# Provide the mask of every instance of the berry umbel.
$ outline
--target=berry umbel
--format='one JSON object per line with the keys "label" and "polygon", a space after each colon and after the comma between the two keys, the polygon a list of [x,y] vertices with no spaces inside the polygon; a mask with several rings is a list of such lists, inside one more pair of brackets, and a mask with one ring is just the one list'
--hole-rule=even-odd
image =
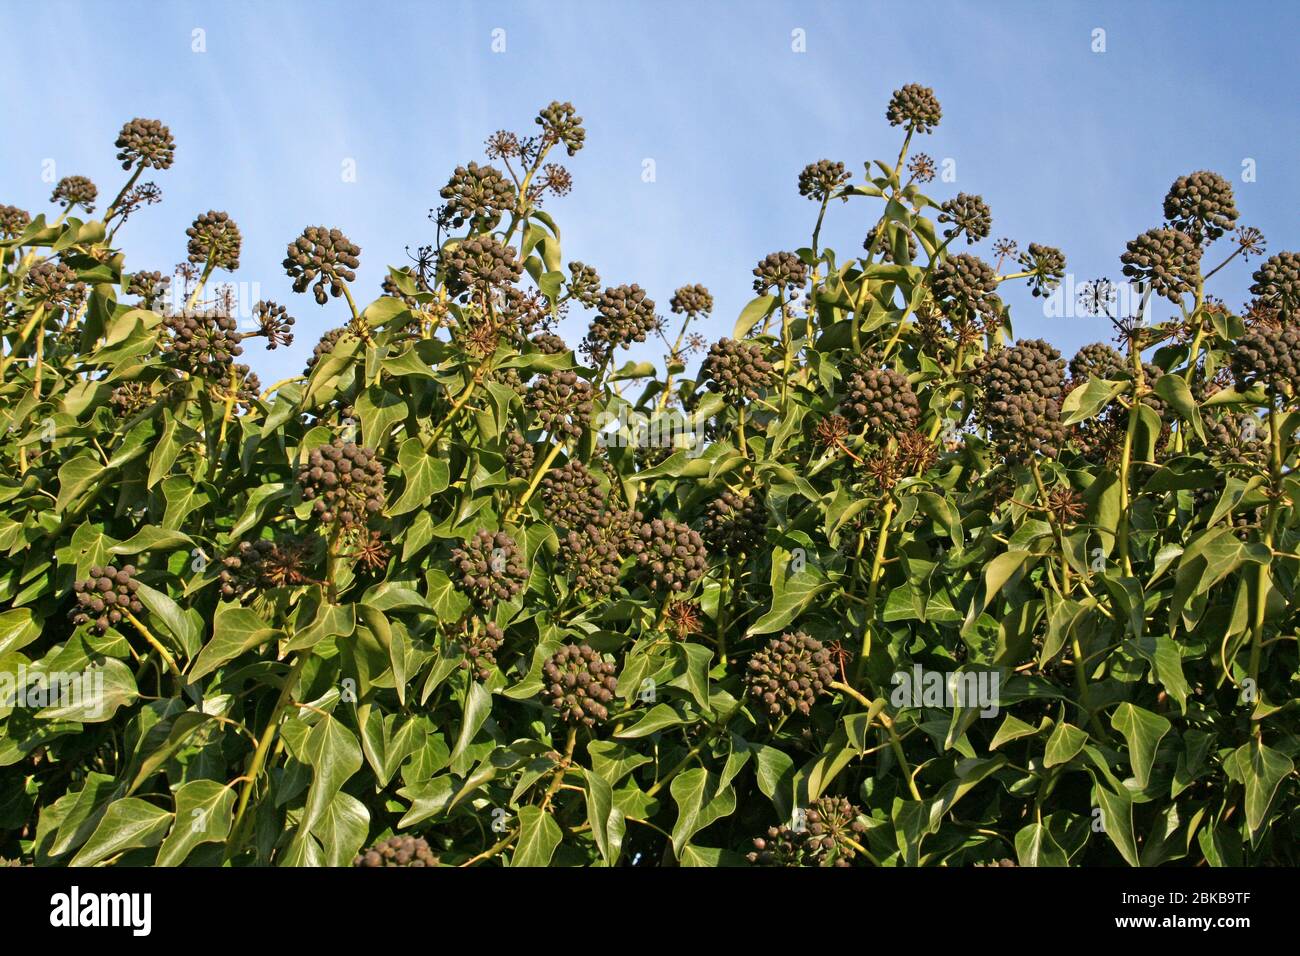
{"label": "berry umbel", "polygon": [[668,592],[686,592],[707,570],[707,556],[703,540],[697,532],[671,518],[643,522],[636,531],[631,545],[650,588],[655,591]]}
{"label": "berry umbel", "polygon": [[944,236],[950,239],[960,235],[965,236],[968,245],[988,237],[991,231],[991,211],[981,196],[963,193],[959,193],[956,197],[942,203],[938,221],[950,224],[944,231]]}
{"label": "berry umbel", "polygon": [[561,648],[544,663],[542,671],[543,694],[557,713],[558,719],[567,724],[592,727],[607,720],[609,716],[608,706],[613,700],[617,688],[616,665],[604,660],[596,650],[587,644],[570,644]]}
{"label": "berry umbel", "polygon": [[1219,174],[1209,171],[1199,171],[1178,178],[1171,186],[1164,200],[1163,213],[1171,226],[1187,234],[1198,244],[1203,240],[1213,241],[1234,228],[1239,214],[1236,207],[1231,184]]}
{"label": "berry umbel", "polygon": [[74,583],[73,589],[77,605],[70,614],[73,625],[87,625],[100,634],[126,619],[127,615],[143,613],[144,606],[137,596],[139,581],[135,578],[136,568],[129,564],[119,568],[110,564],[89,567],[89,576]]}
{"label": "berry umbel", "polygon": [[170,129],[159,120],[135,118],[124,125],[115,143],[118,150],[117,159],[125,170],[137,164],[142,168],[169,169],[173,163],[175,145]]}
{"label": "berry umbel", "polygon": [[700,378],[709,390],[722,394],[730,404],[737,405],[756,400],[776,382],[776,374],[772,364],[763,357],[762,345],[723,338],[711,347],[701,366]]}
{"label": "berry umbel", "polygon": [[490,608],[500,601],[509,601],[520,593],[527,582],[528,573],[518,546],[513,538],[504,531],[493,532],[486,529],[481,529],[451,552],[452,565],[459,572],[463,589],[479,607]]}
{"label": "berry umbel", "polygon": [[914,83],[904,85],[893,93],[886,112],[886,118],[892,126],[904,126],[910,132],[928,133],[939,124],[942,115],[942,111],[933,89]]}
{"label": "berry umbel", "polygon": [[525,401],[526,405],[533,413],[539,427],[553,436],[578,437],[592,418],[592,385],[572,371],[557,371],[539,379],[529,388]]}
{"label": "berry umbel", "polygon": [[384,507],[384,468],[373,449],[335,438],[332,443],[313,450],[297,476],[304,500],[312,502],[312,511],[326,524],[337,524],[346,530],[364,526],[371,516],[379,513]]}
{"label": "berry umbel", "polygon": [[432,867],[440,865],[438,856],[433,853],[427,841],[423,838],[396,835],[385,840],[378,842],[354,859],[353,866],[363,868],[390,867]]}
{"label": "berry umbel", "polygon": [[93,212],[98,193],[97,186],[88,178],[77,174],[60,179],[52,192],[51,201],[68,210],[78,206],[87,213]]}
{"label": "berry umbel", "polygon": [[1121,257],[1124,275],[1147,285],[1158,295],[1176,301],[1183,295],[1194,291],[1200,267],[1201,248],[1193,237],[1176,229],[1165,228],[1149,230],[1128,243],[1127,250]]}
{"label": "berry umbel", "polygon": [[289,244],[283,264],[295,292],[301,293],[314,283],[313,294],[318,304],[323,305],[327,302],[327,295],[338,297],[343,294],[345,282],[355,282],[355,269],[359,267],[359,255],[361,250],[337,229],[316,226],[306,228],[300,237]]}
{"label": "berry umbel", "polygon": [[212,267],[232,271],[239,269],[239,260],[242,244],[242,236],[236,223],[223,211],[209,211],[200,215],[186,231],[189,240],[187,245],[188,261],[193,264],[206,266],[210,262]]}
{"label": "berry umbel", "polygon": [[770,718],[776,719],[798,713],[807,717],[818,697],[831,693],[830,684],[835,680],[836,670],[831,653],[816,639],[799,630],[792,634],[786,633],[769,641],[766,647],[755,652],[748,661],[745,681],[748,695],[757,707]]}

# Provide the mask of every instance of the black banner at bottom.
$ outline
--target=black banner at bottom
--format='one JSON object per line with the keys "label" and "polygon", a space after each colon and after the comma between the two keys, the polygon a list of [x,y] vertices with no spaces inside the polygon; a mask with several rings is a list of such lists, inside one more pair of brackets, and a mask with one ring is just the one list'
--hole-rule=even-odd
{"label": "black banner at bottom", "polygon": [[1294,919],[1289,874],[1257,869],[1037,869],[992,867],[943,870],[700,870],[614,871],[473,869],[458,873],[440,868],[387,876],[365,870],[209,869],[0,869],[0,911],[8,928],[27,936],[78,937],[83,944],[93,935],[124,946],[231,941],[241,933],[292,941],[295,946],[368,940],[411,932],[413,916],[426,934],[445,918],[448,932],[458,935],[471,925],[501,933],[501,942],[522,933],[578,903],[583,939],[599,928],[666,927],[687,919],[697,932],[735,933],[739,914],[770,911],[778,924],[795,925],[780,914],[821,912],[828,926],[868,925],[872,942],[898,934],[918,943],[930,936],[940,946],[966,939],[973,929],[1029,934],[1041,929],[1067,937],[1198,932],[1218,940],[1253,930],[1283,931]]}

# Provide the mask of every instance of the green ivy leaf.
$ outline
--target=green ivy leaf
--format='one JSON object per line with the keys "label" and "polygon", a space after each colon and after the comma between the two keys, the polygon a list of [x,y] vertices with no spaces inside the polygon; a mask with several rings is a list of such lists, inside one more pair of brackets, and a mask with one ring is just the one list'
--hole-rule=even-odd
{"label": "green ivy leaf", "polygon": [[1246,821],[1253,842],[1257,842],[1261,830],[1268,818],[1268,811],[1281,782],[1294,771],[1294,763],[1290,757],[1265,745],[1257,739],[1236,749],[1224,762],[1224,768],[1231,779],[1245,786],[1245,799]]}
{"label": "green ivy leaf", "polygon": [[227,605],[220,608],[215,616],[213,637],[202,649],[189,667],[187,676],[193,682],[213,672],[229,661],[246,652],[276,639],[278,632],[265,623],[255,612],[247,608]]}
{"label": "green ivy leaf", "polygon": [[1173,726],[1166,718],[1135,706],[1127,701],[1121,703],[1111,715],[1111,726],[1125,736],[1129,749],[1128,755],[1137,785],[1145,790],[1160,741]]}
{"label": "green ivy leaf", "polygon": [[1087,733],[1069,723],[1061,721],[1056,726],[1046,745],[1044,753],[1044,766],[1048,768],[1067,763],[1075,757],[1084,746],[1088,739]]}
{"label": "green ivy leaf", "polygon": [[417,438],[409,438],[400,445],[398,460],[405,482],[402,494],[387,509],[390,516],[398,516],[427,505],[434,495],[448,488],[449,470],[445,460],[425,453],[422,443]]}
{"label": "green ivy leaf", "polygon": [[511,860],[511,867],[543,867],[548,865],[555,850],[562,838],[562,832],[554,820],[548,813],[533,805],[526,805],[519,810],[519,834]]}
{"label": "green ivy leaf", "polygon": [[71,861],[70,866],[92,866],[128,849],[154,846],[162,841],[173,819],[172,814],[140,798],[127,797],[110,804],[91,837]]}
{"label": "green ivy leaf", "polygon": [[155,866],[177,866],[182,864],[194,848],[204,843],[225,841],[231,825],[237,789],[211,780],[194,780],[182,784],[175,792],[175,821],[160,850]]}
{"label": "green ivy leaf", "polygon": [[355,735],[345,726],[328,714],[323,714],[307,736],[303,748],[303,756],[314,772],[299,830],[312,830],[323,817],[344,783],[362,766],[362,751]]}

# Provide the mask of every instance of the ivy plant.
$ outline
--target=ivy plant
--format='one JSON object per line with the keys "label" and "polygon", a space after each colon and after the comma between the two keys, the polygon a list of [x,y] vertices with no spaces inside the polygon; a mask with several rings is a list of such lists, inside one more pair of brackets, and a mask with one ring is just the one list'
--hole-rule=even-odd
{"label": "ivy plant", "polygon": [[[1241,225],[1229,182],[1204,170],[1174,181],[1155,226],[1120,255],[1123,283],[1094,280],[1065,309],[1110,318],[1116,335],[1065,360],[1048,340],[1016,339],[1001,287],[1015,281],[1059,302],[1066,258],[1055,246],[998,239],[988,260],[970,250],[992,236],[992,212],[977,194],[931,198],[935,162],[914,148],[943,118],[933,90],[909,83],[887,105],[898,156],[850,168],[822,159],[797,176],[812,232],[753,268],[753,296],[725,338],[705,340],[714,298],[701,284],[682,285],[663,308],[637,283],[607,285],[590,264],[565,258],[553,201],[573,187],[560,157],[583,149],[584,124],[570,103],[551,103],[525,133],[499,132],[443,188],[430,240],[368,297],[355,284],[363,252],[340,228],[307,225],[285,248],[296,303],[235,304],[220,276],[239,267],[242,235],[227,211],[197,214],[176,276],[126,270],[122,226],[161,196],[151,177],[178,161],[171,133],[159,120],[132,119],[115,142],[127,180],[108,204],[85,176],[59,182],[51,214],[0,207],[0,852],[29,865],[850,866],[1297,864],[1297,630],[1300,254],[1267,254],[1260,231]],[[264,387],[242,354],[250,338],[274,349],[292,341],[295,312],[321,310],[333,318],[302,374]],[[1209,293],[1214,275],[1237,258],[1258,257],[1249,303],[1235,310]],[[840,254],[819,242],[829,215],[862,223],[863,247]],[[555,330],[571,311],[591,317],[585,338],[569,344]],[[629,360],[629,347],[659,341],[663,363]]]}

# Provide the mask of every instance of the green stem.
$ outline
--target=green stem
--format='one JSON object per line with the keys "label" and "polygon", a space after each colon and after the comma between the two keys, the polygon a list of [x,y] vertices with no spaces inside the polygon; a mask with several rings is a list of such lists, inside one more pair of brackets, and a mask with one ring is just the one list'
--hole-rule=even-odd
{"label": "green stem", "polygon": [[325,582],[328,601],[332,604],[337,604],[339,595],[336,578],[340,556],[339,547],[342,535],[342,529],[337,517],[329,533],[326,560],[326,578]]}
{"label": "green stem", "polygon": [[[1187,383],[1190,387],[1195,379],[1198,358],[1204,334],[1204,322],[1200,315],[1200,305],[1202,287],[1198,289],[1197,304],[1193,312],[1193,318],[1197,326],[1190,349],[1186,375]],[[1180,424],[1175,439],[1175,452],[1180,453],[1184,451],[1186,446],[1184,426]]]}
{"label": "green stem", "polygon": [[[891,199],[896,199],[900,190],[901,170],[912,138],[914,134],[914,128],[909,125],[891,177]],[[867,251],[867,262],[871,263],[889,219],[883,214],[877,226],[871,243]]]}
{"label": "green stem", "polygon": [[185,685],[185,681],[175,659],[145,625],[129,610],[125,610],[126,617],[157,653],[167,666],[178,684],[178,695]]}
{"label": "green stem", "polygon": [[571,726],[568,731],[565,754],[555,769],[552,779],[540,807],[544,811],[548,809],[555,794],[559,789],[568,768],[571,764],[577,741],[577,726]]}
{"label": "green stem", "polygon": [[463,868],[491,858],[508,848],[514,841],[518,835],[518,829],[510,833],[500,841],[488,850],[473,857],[458,866]]}
{"label": "green stem", "polygon": [[697,756],[704,746],[712,737],[714,732],[710,731],[695,744],[688,752],[685,757],[664,776],[649,788],[646,792],[647,797],[653,797],[679,773],[686,768],[693,759]]}
{"label": "green stem", "polygon": [[[903,314],[898,321],[891,337],[884,349],[883,358],[888,358],[901,336],[902,331],[916,307],[923,298],[913,295],[906,306]],[[920,283],[924,285],[929,279],[940,257],[956,234],[952,237],[946,238],[928,262]]]}
{"label": "green stem", "polygon": [[546,472],[559,454],[566,446],[565,441],[558,441],[553,445],[545,458],[539,465],[535,471],[524,495],[509,508],[503,520],[503,524],[510,524],[523,510],[535,492]]}
{"label": "green stem", "polygon": [[1032,456],[1030,460],[1040,506],[1047,514],[1057,547],[1062,571],[1062,585],[1061,592],[1064,597],[1068,597],[1070,588],[1069,565],[1066,559],[1064,532],[1051,512],[1048,507],[1049,497],[1041,473],[1037,458]]}
{"label": "green stem", "polygon": [[866,661],[870,656],[872,648],[872,632],[874,628],[879,585],[883,575],[883,567],[889,535],[889,527],[895,508],[895,501],[891,498],[885,505],[880,522],[876,546],[868,584],[866,616],[861,652],[855,666],[855,682],[860,680]]}
{"label": "green stem", "polygon": [[[1278,499],[1280,491],[1282,474],[1282,454],[1280,428],[1275,392],[1270,387],[1269,423],[1271,444],[1270,455],[1270,494],[1263,534],[1264,543],[1271,551],[1275,534],[1278,517]],[[1267,605],[1267,594],[1270,582],[1269,564],[1259,564],[1256,574],[1253,621],[1249,662],[1249,677],[1257,684],[1260,670]]]}
{"label": "green stem", "polygon": [[11,346],[9,352],[0,358],[0,377],[17,355],[20,348],[24,345],[36,326],[41,322],[44,316],[46,307],[43,302],[37,306],[28,322],[21,330],[18,338]]}
{"label": "green stem", "polygon": [[104,221],[106,223],[111,220],[116,212],[119,205],[127,193],[136,182],[143,171],[144,165],[139,165],[131,175],[116,197],[105,212]]}
{"label": "green stem", "polygon": [[270,717],[259,740],[244,780],[226,848],[227,859],[232,857],[242,843],[242,825],[252,793],[260,776],[283,713],[290,703],[302,670],[310,655],[304,652],[297,659],[286,676]]}
{"label": "green stem", "polygon": [[717,642],[720,664],[725,666],[727,662],[727,654],[726,631],[728,624],[728,594],[731,584],[731,560],[729,555],[722,566],[722,576],[719,587],[717,615]]}
{"label": "green stem", "polygon": [[1117,541],[1124,576],[1132,576],[1129,539],[1130,479],[1133,446],[1135,439],[1144,382],[1144,372],[1142,367],[1140,351],[1130,342],[1131,357],[1134,370],[1134,381],[1131,404],[1128,410],[1129,414],[1122,450],[1119,470],[1120,496],[1120,511],[1117,530]]}
{"label": "green stem", "polygon": [[425,449],[431,448],[453,421],[481,383],[485,375],[490,372],[493,356],[489,356],[477,369],[466,386],[455,400],[448,413],[443,420],[424,444]]}
{"label": "green stem", "polygon": [[306,376],[299,375],[280,380],[262,392],[259,398],[260,401],[264,401],[283,387],[301,381],[305,380]]}
{"label": "green stem", "polygon": [[343,293],[348,304],[353,318],[353,322],[358,335],[364,342],[369,342],[369,329],[363,321],[361,315],[351,294],[349,286],[347,282],[340,283]]}
{"label": "green stem", "polygon": [[228,386],[228,394],[224,403],[223,414],[217,441],[216,453],[209,461],[208,480],[211,481],[220,459],[224,454],[224,447],[230,422],[232,418],[234,406],[238,397],[238,374],[236,368],[232,364]]}
{"label": "green stem", "polygon": [[781,394],[781,416],[784,417],[788,404],[790,378],[793,361],[792,347],[793,347],[791,322],[788,312],[786,301],[783,294],[780,305],[782,329],[783,356]]}
{"label": "green stem", "polygon": [[207,262],[195,288],[188,299],[186,303],[184,311],[188,313],[192,310],[199,299],[207,282],[215,269],[215,261],[214,263],[215,249],[209,255]]}
{"label": "green stem", "polygon": [[[893,721],[882,708],[875,717],[888,734],[891,748],[905,777],[910,793],[918,802],[923,799],[913,779],[912,771],[903,751],[900,739]],[[845,693],[857,700],[869,712],[872,704],[859,692],[847,684],[837,681],[832,681],[830,687]]]}

